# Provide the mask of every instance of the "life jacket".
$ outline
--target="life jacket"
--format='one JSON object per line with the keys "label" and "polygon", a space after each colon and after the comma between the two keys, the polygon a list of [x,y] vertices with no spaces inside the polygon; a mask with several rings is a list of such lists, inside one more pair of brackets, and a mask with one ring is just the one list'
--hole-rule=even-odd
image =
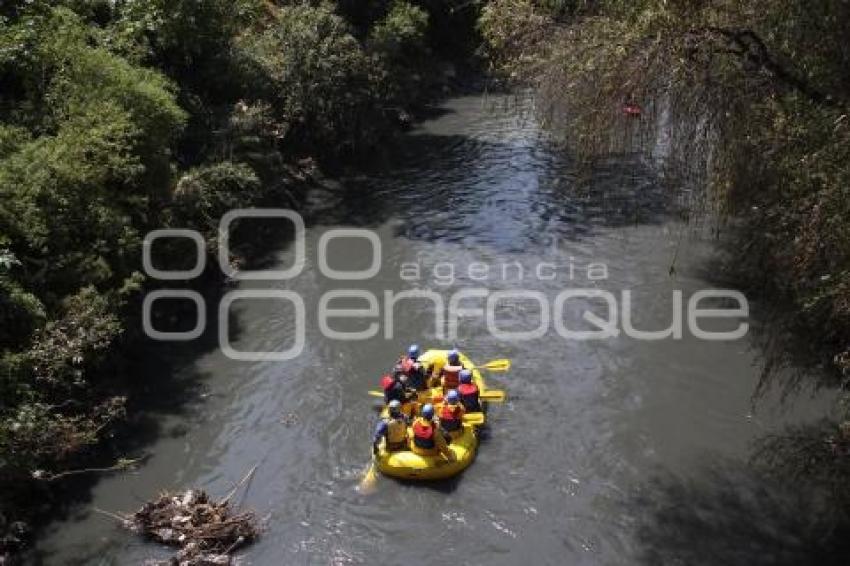
{"label": "life jacket", "polygon": [[407,425],[404,419],[389,418],[387,421],[387,427],[386,446],[388,450],[398,450],[403,448],[406,446],[407,438]]}
{"label": "life jacket", "polygon": [[437,446],[434,437],[436,428],[433,423],[422,418],[417,418],[414,422],[412,427],[413,433],[413,442],[416,447],[427,450],[433,449]]}
{"label": "life jacket", "polygon": [[480,411],[479,394],[478,387],[473,383],[462,383],[457,387],[458,394],[462,403],[467,410],[472,411]]}
{"label": "life jacket", "polygon": [[451,365],[445,365],[442,369],[442,377],[443,381],[442,383],[444,390],[456,389],[459,383],[459,374],[462,369],[463,371],[463,366],[459,364],[455,366]]}
{"label": "life jacket", "polygon": [[459,405],[451,405],[447,403],[442,406],[440,413],[440,424],[443,429],[450,432],[460,430],[462,423],[462,414],[463,408]]}
{"label": "life jacket", "polygon": [[384,391],[385,404],[395,400],[403,403],[406,401],[405,396],[405,389],[403,385],[400,381],[388,375],[384,375],[381,379],[381,385]]}
{"label": "life jacket", "polygon": [[389,374],[386,374],[381,377],[380,384],[385,393],[389,391],[395,384],[396,380]]}
{"label": "life jacket", "polygon": [[415,362],[417,361],[409,357],[405,357],[401,362],[401,369],[405,374],[410,375],[414,368]]}

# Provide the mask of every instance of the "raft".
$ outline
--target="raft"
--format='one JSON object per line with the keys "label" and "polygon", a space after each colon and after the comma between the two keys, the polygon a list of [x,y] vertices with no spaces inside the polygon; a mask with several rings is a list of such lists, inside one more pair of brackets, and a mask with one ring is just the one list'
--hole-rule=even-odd
{"label": "raft", "polygon": [[[478,442],[476,426],[464,424],[461,435],[451,440],[448,446],[455,459],[450,460],[440,454],[424,456],[417,454],[410,450],[387,452],[383,443],[374,459],[380,472],[388,476],[408,480],[434,480],[447,479],[460,473],[468,467],[475,458]],[[419,361],[430,366],[430,373],[439,372],[447,362],[448,350],[428,350],[419,357]],[[473,380],[481,391],[487,390],[480,372],[468,357],[460,353],[461,364],[467,369],[472,370]],[[442,396],[442,388],[436,387],[420,394],[420,403],[430,402],[433,397]],[[388,417],[386,406],[382,412],[382,417]],[[408,436],[412,439],[412,430],[408,426]]]}
{"label": "raft", "polygon": [[[382,444],[375,459],[378,468],[383,474],[401,479],[412,480],[434,480],[445,479],[456,475],[464,470],[471,464],[475,457],[478,441],[474,426],[464,424],[462,435],[452,440],[448,447],[454,455],[454,460],[450,460],[440,454],[425,456],[414,453],[410,450],[387,452]],[[409,428],[409,435],[412,435]]]}

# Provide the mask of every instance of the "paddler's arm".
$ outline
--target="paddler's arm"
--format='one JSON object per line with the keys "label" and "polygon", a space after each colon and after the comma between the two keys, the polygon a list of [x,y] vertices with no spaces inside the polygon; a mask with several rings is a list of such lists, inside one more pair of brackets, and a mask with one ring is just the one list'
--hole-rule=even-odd
{"label": "paddler's arm", "polygon": [[442,431],[438,428],[434,434],[435,444],[438,451],[450,461],[454,461],[455,457],[454,453],[450,449],[445,439]]}
{"label": "paddler's arm", "polygon": [[431,365],[426,368],[426,384],[430,387],[435,387],[440,385],[441,379],[441,372],[437,370],[437,365]]}
{"label": "paddler's arm", "polygon": [[388,429],[388,425],[385,420],[381,420],[376,427],[373,438],[372,449],[373,447],[373,453],[377,455],[380,442],[382,438],[386,436]]}

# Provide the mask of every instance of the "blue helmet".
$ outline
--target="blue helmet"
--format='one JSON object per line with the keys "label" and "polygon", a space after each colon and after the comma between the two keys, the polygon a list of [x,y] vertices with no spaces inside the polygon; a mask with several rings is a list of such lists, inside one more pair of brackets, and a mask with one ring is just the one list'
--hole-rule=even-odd
{"label": "blue helmet", "polygon": [[448,403],[453,405],[458,403],[459,399],[459,396],[457,391],[453,389],[447,392],[446,399]]}
{"label": "blue helmet", "polygon": [[434,417],[434,410],[433,405],[429,403],[424,405],[421,410],[421,414],[423,418],[430,420]]}
{"label": "blue helmet", "polygon": [[452,350],[448,352],[447,359],[449,363],[455,365],[459,363],[459,353],[456,349],[452,349]]}
{"label": "blue helmet", "polygon": [[418,345],[414,344],[408,347],[408,357],[415,360],[419,357],[420,353],[420,349]]}
{"label": "blue helmet", "polygon": [[388,407],[390,415],[396,416],[400,413],[401,409],[401,405],[400,401],[396,400],[389,401]]}
{"label": "blue helmet", "polygon": [[465,383],[463,384],[471,383],[472,379],[472,374],[471,370],[467,369],[463,369],[459,374],[459,377],[460,383]]}

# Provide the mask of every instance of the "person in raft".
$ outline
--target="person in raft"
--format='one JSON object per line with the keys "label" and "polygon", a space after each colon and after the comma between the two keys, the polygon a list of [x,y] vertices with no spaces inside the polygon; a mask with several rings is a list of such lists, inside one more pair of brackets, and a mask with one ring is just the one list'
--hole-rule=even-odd
{"label": "person in raft", "polygon": [[373,439],[373,453],[377,456],[381,440],[385,439],[385,447],[388,452],[408,449],[408,440],[407,428],[409,423],[407,417],[403,414],[401,404],[398,400],[394,400],[389,403],[389,417],[381,420],[376,427]]}
{"label": "person in raft", "polygon": [[440,427],[444,434],[450,439],[457,438],[461,434],[463,423],[463,416],[465,412],[464,406],[460,403],[460,399],[457,390],[452,389],[448,392],[445,399],[440,408],[439,413],[439,421]]}
{"label": "person in raft", "polygon": [[445,395],[449,390],[456,389],[459,385],[459,374],[464,369],[460,361],[459,351],[452,349],[447,356],[447,362],[442,368],[440,372],[440,383],[443,389]]}
{"label": "person in raft", "polygon": [[396,400],[403,404],[408,402],[415,394],[409,386],[409,381],[406,374],[399,372],[395,372],[392,374],[386,374],[381,377],[380,384],[384,394],[385,403],[389,404],[391,401]]}
{"label": "person in raft", "polygon": [[460,372],[459,379],[460,383],[457,390],[461,402],[466,411],[471,412],[480,412],[481,410],[479,389],[472,379],[472,373],[470,369],[465,369]]}
{"label": "person in raft", "polygon": [[454,453],[449,449],[445,439],[434,419],[434,408],[432,404],[427,404],[422,407],[420,416],[414,419],[412,427],[413,438],[411,444],[411,450],[418,455],[427,456],[431,456],[441,454],[451,461],[455,459]]}
{"label": "person in raft", "polygon": [[408,375],[410,387],[418,391],[427,390],[427,373],[423,365],[419,360],[420,352],[419,346],[414,344],[408,347],[407,355],[401,357],[393,370]]}

